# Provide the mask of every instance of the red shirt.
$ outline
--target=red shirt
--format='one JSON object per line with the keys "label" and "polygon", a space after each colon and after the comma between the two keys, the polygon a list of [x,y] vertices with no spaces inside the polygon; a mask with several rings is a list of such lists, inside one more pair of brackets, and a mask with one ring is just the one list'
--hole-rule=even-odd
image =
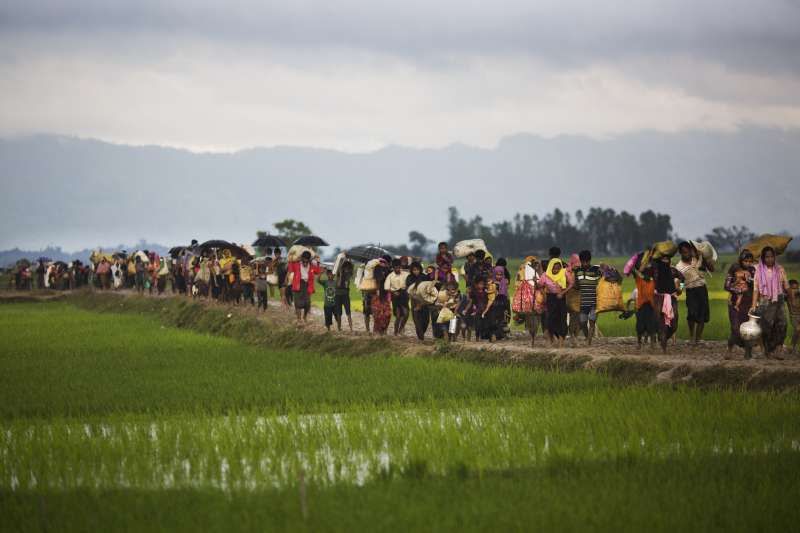
{"label": "red shirt", "polygon": [[[292,291],[296,292],[300,292],[301,274],[301,261],[287,262],[287,273],[293,273],[292,286]],[[322,274],[320,267],[312,262],[310,262],[309,266],[307,290],[308,294],[313,294],[315,290],[314,276]]]}

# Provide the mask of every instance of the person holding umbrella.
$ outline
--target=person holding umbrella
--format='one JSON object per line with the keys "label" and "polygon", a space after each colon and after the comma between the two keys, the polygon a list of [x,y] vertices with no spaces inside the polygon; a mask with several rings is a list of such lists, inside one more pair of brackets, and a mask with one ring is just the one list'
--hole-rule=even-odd
{"label": "person holding umbrella", "polygon": [[289,263],[287,266],[288,275],[292,276],[291,283],[292,298],[294,302],[295,312],[298,323],[306,323],[311,304],[311,296],[315,291],[314,277],[322,273],[316,260],[312,262],[311,253],[308,251],[304,251],[301,256],[301,260]]}

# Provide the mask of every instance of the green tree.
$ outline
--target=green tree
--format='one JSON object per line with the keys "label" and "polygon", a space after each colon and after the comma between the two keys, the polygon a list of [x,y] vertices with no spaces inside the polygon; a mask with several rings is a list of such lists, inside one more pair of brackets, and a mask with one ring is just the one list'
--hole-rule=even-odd
{"label": "green tree", "polygon": [[292,219],[284,219],[284,220],[274,223],[273,226],[279,235],[289,244],[290,244],[299,237],[312,234],[312,230],[303,222]]}

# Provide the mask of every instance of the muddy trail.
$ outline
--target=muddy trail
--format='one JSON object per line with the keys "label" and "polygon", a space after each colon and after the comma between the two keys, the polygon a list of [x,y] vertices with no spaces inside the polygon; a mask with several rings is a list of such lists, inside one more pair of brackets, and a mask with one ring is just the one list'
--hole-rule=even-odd
{"label": "muddy trail", "polygon": [[590,346],[581,338],[572,346],[569,338],[562,349],[552,346],[541,336],[532,349],[529,334],[513,331],[508,338],[493,343],[459,340],[453,343],[432,339],[430,329],[425,340],[417,340],[411,322],[403,334],[394,337],[392,324],[386,337],[366,333],[362,314],[354,311],[352,332],[343,316],[343,331],[326,331],[322,309],[313,307],[306,324],[297,324],[293,310],[272,299],[266,312],[246,304],[236,305],[172,295],[138,297],[134,291],[103,293],[90,291],[70,292],[40,292],[22,293],[0,290],[0,303],[64,300],[83,308],[116,312],[156,312],[170,325],[238,338],[244,342],[316,351],[322,354],[362,356],[388,354],[453,358],[483,364],[517,365],[556,371],[590,370],[604,373],[622,383],[655,384],[684,384],[703,387],[730,387],[754,390],[800,390],[800,356],[783,353],[783,359],[766,358],[755,348],[753,359],[745,360],[743,350],[736,348],[730,355],[725,341],[705,341],[696,347],[683,340],[670,344],[666,355],[658,348],[638,348],[635,337],[599,337]]}

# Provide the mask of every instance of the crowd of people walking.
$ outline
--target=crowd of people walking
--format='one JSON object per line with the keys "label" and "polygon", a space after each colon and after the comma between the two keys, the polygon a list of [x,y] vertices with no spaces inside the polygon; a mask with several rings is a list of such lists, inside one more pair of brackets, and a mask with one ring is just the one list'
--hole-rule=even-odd
{"label": "crowd of people walking", "polygon": [[[323,264],[313,249],[294,246],[284,259],[281,247],[267,249],[261,257],[233,253],[231,249],[197,251],[197,241],[168,258],[146,250],[129,254],[94,254],[89,263],[49,263],[42,261],[16,270],[16,287],[70,289],[91,286],[101,290],[130,289],[142,294],[171,294],[210,299],[235,305],[249,305],[266,312],[270,299],[277,299],[284,307],[293,307],[299,326],[307,322],[317,285],[325,293],[322,302],[325,328],[354,329],[350,294],[359,291],[365,331],[386,336],[393,322],[392,334],[404,335],[409,323],[419,341],[431,336],[449,342],[496,342],[510,335],[512,321],[525,326],[532,347],[541,335],[554,347],[575,346],[581,337],[589,345],[598,334],[597,313],[618,311],[620,319],[635,317],[638,346],[659,346],[665,353],[678,328],[678,296],[685,292],[689,342],[699,344],[712,314],[705,274],[714,270],[716,262],[695,242],[661,243],[631,257],[621,273],[609,264],[593,264],[589,249],[562,259],[562,249],[551,247],[546,257],[527,256],[513,275],[505,258],[495,258],[481,246],[458,253],[464,264],[457,268],[455,252],[445,242],[439,243],[435,259],[426,265],[417,258],[385,255],[358,262],[342,251],[332,264]],[[796,350],[800,334],[800,295],[797,281],[788,279],[773,247],[765,246],[755,253],[745,248],[727,273],[724,289],[729,293],[728,311],[731,329],[728,344],[729,354],[737,346],[744,348],[749,357],[751,345],[740,335],[740,327],[754,315],[760,317],[764,355],[780,358],[789,323],[793,326],[792,351]],[[626,304],[622,302],[621,277],[633,276],[635,288]]]}

